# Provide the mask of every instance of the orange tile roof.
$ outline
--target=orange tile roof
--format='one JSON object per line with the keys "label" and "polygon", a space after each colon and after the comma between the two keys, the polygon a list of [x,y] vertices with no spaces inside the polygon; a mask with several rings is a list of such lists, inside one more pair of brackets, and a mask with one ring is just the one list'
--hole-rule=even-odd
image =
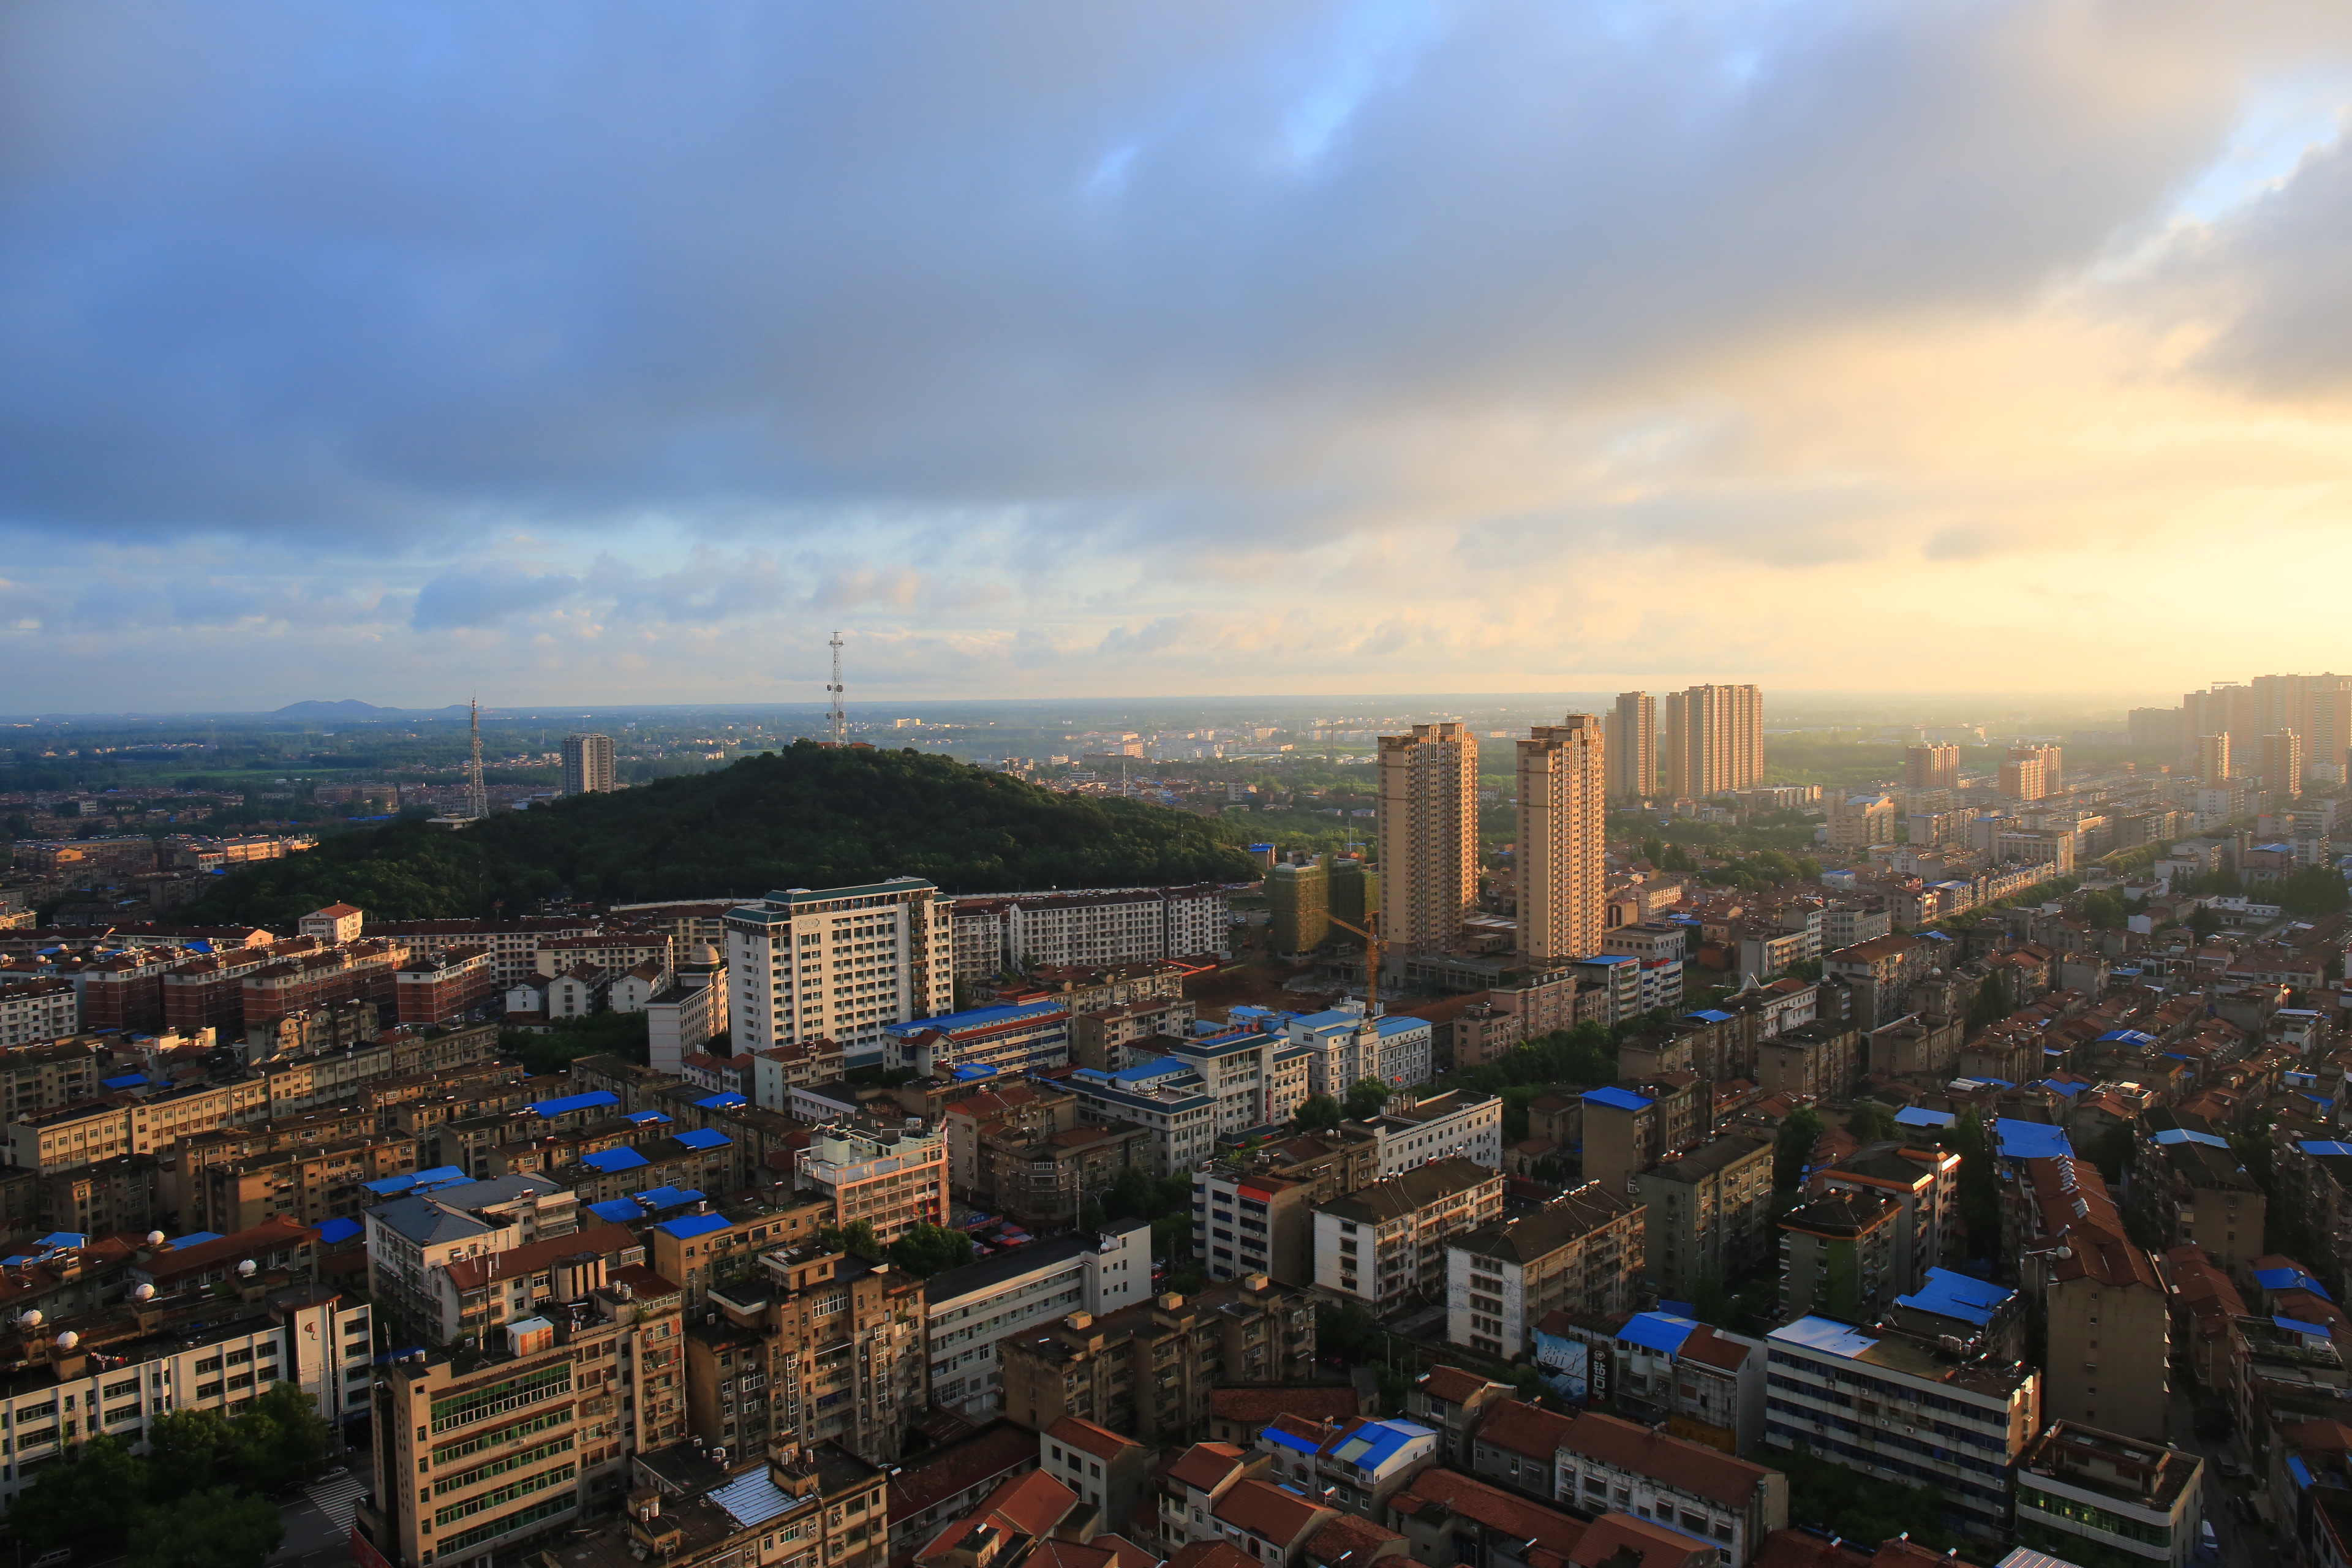
{"label": "orange tile roof", "polygon": [[1424,1394],[1455,1405],[1465,1405],[1486,1388],[1499,1386],[1478,1375],[1451,1365],[1440,1364],[1416,1379],[1416,1385]]}
{"label": "orange tile roof", "polygon": [[1011,1533],[1045,1538],[1078,1505],[1076,1492],[1042,1470],[1004,1480],[971,1514],[948,1525],[917,1555],[919,1560],[937,1554],[961,1542],[974,1525],[988,1524]]}
{"label": "orange tile roof", "polygon": [[1699,1444],[1668,1436],[1626,1420],[1603,1415],[1589,1415],[1576,1421],[1563,1436],[1560,1449],[1601,1461],[1732,1508],[1746,1505],[1769,1470]]}
{"label": "orange tile roof", "polygon": [[1339,1419],[1361,1414],[1360,1400],[1351,1384],[1336,1384],[1307,1387],[1237,1387],[1214,1389],[1211,1395],[1211,1412],[1214,1418],[1261,1426],[1287,1413],[1312,1421]]}
{"label": "orange tile roof", "polygon": [[1127,1450],[1142,1448],[1140,1443],[1080,1417],[1066,1415],[1056,1419],[1047,1429],[1045,1436],[1105,1459],[1115,1459]]}
{"label": "orange tile roof", "polygon": [[1570,1552],[1568,1560],[1580,1568],[1698,1568],[1715,1561],[1716,1549],[1705,1542],[1622,1513],[1610,1512],[1597,1518]]}
{"label": "orange tile roof", "polygon": [[1195,1444],[1167,1471],[1171,1479],[1202,1491],[1215,1491],[1241,1467],[1243,1457],[1242,1449],[1229,1444],[1204,1442]]}
{"label": "orange tile roof", "polygon": [[1263,1568],[1258,1561],[1222,1539],[1191,1542],[1168,1560],[1162,1568]]}
{"label": "orange tile roof", "polygon": [[1806,1530],[1786,1528],[1769,1531],[1750,1561],[1750,1568],[1868,1568],[1868,1555]]}
{"label": "orange tile roof", "polygon": [[1519,1400],[1502,1400],[1496,1403],[1476,1432],[1476,1442],[1519,1454],[1538,1457],[1549,1466],[1574,1417]]}
{"label": "orange tile roof", "polygon": [[1348,1513],[1341,1513],[1323,1523],[1307,1540],[1304,1547],[1308,1558],[1329,1565],[1346,1561],[1350,1568],[1360,1568],[1392,1548],[1403,1548],[1403,1537],[1368,1520]]}
{"label": "orange tile roof", "polygon": [[1391,1497],[1390,1508],[1396,1516],[1414,1517],[1432,1505],[1493,1528],[1514,1541],[1535,1542],[1522,1556],[1534,1568],[1560,1568],[1587,1528],[1583,1522],[1562,1511],[1532,1502],[1461,1472],[1440,1467],[1423,1470],[1402,1490]]}
{"label": "orange tile roof", "polygon": [[1214,1518],[1287,1549],[1330,1512],[1286,1489],[1260,1480],[1244,1480],[1232,1487],[1213,1510]]}

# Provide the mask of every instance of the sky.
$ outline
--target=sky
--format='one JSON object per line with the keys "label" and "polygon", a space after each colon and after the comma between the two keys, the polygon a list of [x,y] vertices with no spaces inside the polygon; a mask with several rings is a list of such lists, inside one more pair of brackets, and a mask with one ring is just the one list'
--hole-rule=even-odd
{"label": "sky", "polygon": [[1596,689],[1729,679],[1793,689],[2171,691],[2273,671],[2352,668],[2327,589],[2352,563],[2352,8],[2298,0],[1480,0],[639,4],[71,3],[0,12],[0,711],[229,710],[345,697],[394,705],[814,700],[839,629],[853,698]]}

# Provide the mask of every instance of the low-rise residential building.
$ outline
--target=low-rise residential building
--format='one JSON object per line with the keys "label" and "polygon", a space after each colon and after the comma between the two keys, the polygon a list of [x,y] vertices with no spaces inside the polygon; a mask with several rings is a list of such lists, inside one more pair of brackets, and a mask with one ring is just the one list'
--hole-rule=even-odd
{"label": "low-rise residential building", "polygon": [[1556,1494],[1557,1453],[1574,1415],[1517,1400],[1497,1400],[1481,1420],[1472,1440],[1469,1468],[1475,1473],[1537,1498],[1549,1499]]}
{"label": "low-rise residential building", "polygon": [[8,1432],[9,1452],[0,1466],[0,1503],[11,1503],[46,1466],[68,1458],[87,1440],[105,1434],[130,1445],[142,1444],[152,1423],[169,1412],[205,1409],[234,1416],[278,1382],[294,1384],[309,1395],[320,1417],[338,1428],[368,1410],[373,1354],[368,1305],[272,1270],[224,1299],[218,1288],[193,1283],[113,1306],[16,1326],[14,1340],[0,1342],[0,1424]]}
{"label": "low-rise residential building", "polygon": [[1898,1289],[1917,1289],[1929,1270],[1958,1261],[1960,1256],[1958,1188],[1960,1156],[1941,1148],[1885,1143],[1869,1145],[1822,1171],[1814,1181],[1822,1191],[1874,1194],[1895,1202],[1900,1211],[1892,1263]]}
{"label": "low-rise residential building", "polygon": [[[836,1043],[821,1038],[770,1047],[751,1053],[752,1088],[748,1091],[753,1103],[762,1109],[790,1111],[790,1091],[795,1087],[839,1081],[846,1068],[846,1055]],[[723,986],[715,988],[719,996],[726,994]]]}
{"label": "low-rise residential building", "polygon": [[1432,1467],[1391,1499],[1384,1523],[1405,1538],[1412,1561],[1427,1568],[1456,1563],[1475,1563],[1481,1568],[1565,1568],[1591,1530],[1580,1518],[1502,1488],[1487,1480],[1445,1467]]}
{"label": "low-rise residential building", "polygon": [[1630,1421],[1598,1413],[1582,1415],[1565,1431],[1556,1460],[1556,1499],[1563,1505],[1596,1512],[1629,1512],[1711,1543],[1725,1568],[1744,1568],[1769,1533],[1788,1524],[1788,1480],[1784,1474],[1706,1446],[1673,1437]]}
{"label": "low-rise residential building", "polygon": [[1705,1140],[1713,1122],[1712,1096],[1706,1082],[1689,1071],[1677,1071],[1633,1083],[1609,1086],[1581,1095],[1582,1170],[1587,1178],[1600,1181],[1612,1191],[1629,1191],[1633,1175]]}
{"label": "low-rise residential building", "polygon": [[2088,1546],[2170,1568],[2184,1568],[2198,1550],[2204,1459],[2195,1454],[2059,1419],[2037,1437],[2021,1458],[2016,1497],[2016,1538],[2020,1545],[2063,1561],[2084,1556]]}
{"label": "low-rise residential building", "polygon": [[79,991],[68,979],[38,978],[0,984],[0,1047],[16,1047],[58,1040],[77,1033],[80,1024]]}
{"label": "low-rise residential building", "polygon": [[1502,1208],[1503,1178],[1499,1171],[1451,1157],[1439,1159],[1321,1205],[1314,1215],[1314,1280],[1319,1292],[1351,1299],[1383,1315],[1414,1299],[1435,1304],[1445,1300],[1447,1239],[1496,1219]]}
{"label": "low-rise residential building", "polygon": [[1406,1391],[1406,1415],[1440,1432],[1444,1461],[1453,1465],[1470,1462],[1474,1436],[1489,1411],[1509,1396],[1509,1387],[1458,1367],[1440,1363],[1417,1376]]}
{"label": "low-rise residential building", "polygon": [[1257,1448],[1272,1459],[1270,1480],[1366,1519],[1379,1519],[1389,1499],[1425,1468],[1440,1459],[1440,1436],[1433,1428],[1409,1421],[1350,1416],[1333,1421],[1318,1421],[1285,1415],[1264,1427],[1257,1436]]}
{"label": "low-rise residential building", "polygon": [[[757,1276],[760,1254],[782,1247],[799,1247],[814,1242],[820,1228],[833,1224],[834,1206],[822,1198],[776,1188],[763,1189],[745,1200],[722,1206],[700,1198],[645,1227],[650,1267],[679,1286],[685,1310],[691,1315],[704,1309],[707,1293]],[[642,1207],[633,1196],[592,1206],[601,1219],[617,1216],[622,1225],[640,1223],[628,1211]]]}
{"label": "low-rise residential building", "polygon": [[1772,1185],[1773,1144],[1763,1140],[1727,1134],[1633,1177],[1635,1194],[1645,1206],[1647,1268],[1672,1299],[1689,1300],[1709,1279],[1718,1282],[1738,1278],[1769,1255],[1773,1241],[1769,1217]]}
{"label": "low-rise residential building", "polygon": [[891,1475],[888,1489],[888,1561],[902,1563],[940,1533],[943,1526],[971,1512],[1003,1482],[1035,1471],[1040,1458],[1037,1435],[1013,1422],[993,1419],[970,1434],[933,1447],[906,1459]]}
{"label": "low-rise residential building", "polygon": [[947,1160],[944,1136],[918,1126],[902,1128],[845,1121],[815,1127],[796,1171],[799,1185],[834,1202],[836,1226],[844,1229],[861,1221],[870,1224],[877,1239],[887,1246],[914,1226],[944,1224],[947,1215]]}
{"label": "low-rise residential building", "polygon": [[1145,1445],[1079,1417],[1065,1415],[1038,1435],[1039,1469],[1068,1488],[1080,1502],[1095,1510],[1107,1530],[1124,1523],[1144,1500],[1150,1482],[1153,1450]]}
{"label": "low-rise residential building", "polygon": [[1193,1251],[1211,1280],[1229,1279],[1255,1272],[1267,1274],[1280,1283],[1300,1287],[1313,1282],[1313,1211],[1321,1191],[1315,1183],[1253,1170],[1237,1163],[1205,1164],[1193,1174]]}
{"label": "low-rise residential building", "polygon": [[[1768,1334],[1766,1442],[1780,1447],[1802,1447],[1868,1475],[1942,1492],[1948,1526],[1981,1539],[2000,1539],[2010,1528],[2016,1461],[2040,1428],[2040,1373],[2006,1361],[1962,1361],[1931,1343],[1897,1332],[1869,1333],[1828,1319],[1807,1316]],[[1922,1423],[1934,1429],[1935,1441],[1922,1440]]]}
{"label": "low-rise residential building", "polygon": [[1081,1117],[1097,1124],[1127,1123],[1140,1127],[1150,1134],[1149,1153],[1153,1174],[1162,1177],[1195,1168],[1215,1149],[1219,1121],[1219,1104],[1190,1066],[1171,1058],[1158,1058],[1142,1066],[1108,1074],[1080,1068],[1060,1081],[1076,1098]]}
{"label": "low-rise residential building", "polygon": [[1531,1346],[1535,1323],[1556,1309],[1584,1316],[1615,1316],[1633,1309],[1644,1270],[1646,1229],[1641,1204],[1590,1182],[1535,1212],[1514,1215],[1463,1235],[1447,1245],[1447,1342],[1490,1354],[1516,1357]]}
{"label": "low-rise residential building", "polygon": [[992,1130],[981,1136],[982,1188],[991,1194],[992,1206],[1018,1224],[1034,1227],[1056,1228],[1077,1223],[1091,1194],[1107,1191],[1128,1166],[1150,1169],[1150,1132],[1142,1127],[1123,1123],[1089,1124],[1032,1135]]}
{"label": "low-rise residential building", "polygon": [[1790,1210],[1780,1218],[1780,1315],[1785,1319],[1816,1314],[1856,1324],[1874,1322],[1905,1286],[1899,1258],[1904,1229],[1902,1209],[1895,1200],[1872,1192],[1839,1191],[1822,1194]]}
{"label": "low-rise residential building", "polygon": [[1611,1350],[1612,1397],[1620,1413],[1634,1421],[1662,1424],[1673,1435],[1727,1453],[1748,1454],[1762,1440],[1765,1422],[1767,1352],[1762,1342],[1660,1311],[1635,1314],[1617,1330]]}
{"label": "low-rise residential building", "polygon": [[1497,1096],[1454,1090],[1423,1098],[1407,1092],[1391,1097],[1381,1111],[1367,1123],[1379,1137],[1380,1174],[1388,1177],[1433,1158],[1459,1157],[1493,1169],[1501,1167],[1502,1102]]}
{"label": "low-rise residential building", "polygon": [[2263,1255],[2267,1200],[2225,1138],[2196,1117],[2159,1111],[2143,1117],[2137,1140],[2131,1192],[2133,1204],[2151,1221],[2164,1248],[2192,1244],[2211,1254],[2241,1286],[2250,1281],[2252,1260]]}
{"label": "low-rise residential building", "polygon": [[911,1069],[922,1078],[948,1078],[961,1069],[979,1068],[993,1074],[1014,1076],[1067,1065],[1070,1014],[1059,1001],[1045,1001],[946,1014],[883,1026],[884,1067],[892,1069]]}
{"label": "low-rise residential building", "polygon": [[1003,1339],[1028,1333],[1045,1322],[1081,1312],[1103,1319],[1141,1301],[1151,1292],[1150,1226],[1142,1221],[1111,1221],[1100,1229],[1052,1238],[933,1275],[926,1282],[925,1334],[930,1401],[971,1419],[986,1419],[1003,1406],[1003,1379],[996,1348]]}
{"label": "low-rise residential building", "polygon": [[1098,1318],[1079,1311],[1051,1326],[999,1342],[1005,1413],[1040,1430],[1066,1414],[1145,1438],[1206,1427],[1212,1388],[1222,1383],[1303,1381],[1314,1363],[1314,1313],[1306,1297],[1255,1277],[1206,1289],[1193,1297],[1166,1294]]}

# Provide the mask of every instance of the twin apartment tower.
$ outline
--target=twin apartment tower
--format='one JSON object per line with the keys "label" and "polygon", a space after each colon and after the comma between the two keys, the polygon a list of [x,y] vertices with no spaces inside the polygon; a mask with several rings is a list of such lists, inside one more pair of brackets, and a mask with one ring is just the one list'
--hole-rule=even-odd
{"label": "twin apartment tower", "polygon": [[[1538,725],[1516,745],[1517,954],[1530,963],[1562,963],[1600,953],[1604,926],[1606,808],[1610,797],[1706,796],[1755,785],[1762,771],[1761,698],[1757,687],[1697,686],[1665,697],[1666,723],[1658,725],[1654,698],[1643,692],[1621,694],[1611,715],[1569,714],[1557,725]],[[1379,756],[1380,933],[1392,953],[1447,949],[1460,941],[1465,921],[1477,910],[1480,873],[1477,739],[1459,721],[1415,725],[1410,734],[1381,737]]]}

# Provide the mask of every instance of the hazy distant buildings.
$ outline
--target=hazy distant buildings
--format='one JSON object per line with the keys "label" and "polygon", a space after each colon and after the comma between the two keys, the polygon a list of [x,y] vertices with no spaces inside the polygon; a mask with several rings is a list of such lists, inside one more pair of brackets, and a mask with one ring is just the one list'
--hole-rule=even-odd
{"label": "hazy distant buildings", "polygon": [[1620,693],[1605,724],[1605,742],[1609,794],[1616,798],[1643,799],[1658,793],[1658,762],[1655,699],[1644,691]]}
{"label": "hazy distant buildings", "polygon": [[1953,790],[1958,787],[1960,773],[1959,747],[1946,742],[1909,746],[1906,752],[1905,785],[1908,789],[1934,789]]}
{"label": "hazy distant buildings", "polygon": [[614,742],[610,736],[598,733],[577,733],[567,735],[562,743],[563,792],[566,795],[612,792],[616,786]]}
{"label": "hazy distant buildings", "polygon": [[1762,707],[1760,691],[1754,685],[1697,685],[1666,697],[1658,745],[1662,775],[1661,793],[1676,797],[1707,797],[1752,787],[1761,782],[1763,764]]}
{"label": "hazy distant buildings", "polygon": [[2206,788],[2219,788],[2226,785],[2232,776],[2231,739],[2227,731],[2204,733],[2199,741],[2199,781]]}
{"label": "hazy distant buildings", "polygon": [[1442,949],[1458,941],[1465,919],[1475,907],[1479,870],[1476,787],[1478,743],[1459,721],[1415,725],[1410,735],[1381,736],[1379,741],[1381,935],[1389,944],[1392,968],[1412,949]]}
{"label": "hazy distant buildings", "polygon": [[1600,952],[1603,923],[1606,771],[1602,724],[1597,715],[1569,714],[1559,726],[1537,726],[1517,746],[1517,947],[1522,958],[1546,963],[1590,956]]}
{"label": "hazy distant buildings", "polygon": [[2260,783],[2275,796],[2300,795],[2305,760],[2302,735],[2292,730],[2284,730],[2263,736],[2259,743],[2256,769]]}

